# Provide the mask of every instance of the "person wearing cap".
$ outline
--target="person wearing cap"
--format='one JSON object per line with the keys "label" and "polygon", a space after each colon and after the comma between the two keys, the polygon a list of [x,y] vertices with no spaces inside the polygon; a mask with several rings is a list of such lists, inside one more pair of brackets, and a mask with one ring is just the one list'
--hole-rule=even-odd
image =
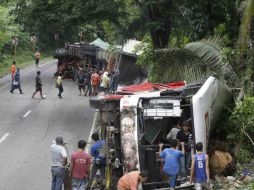
{"label": "person wearing cap", "polygon": [[42,85],[43,87],[40,77],[41,72],[39,71],[37,71],[37,75],[35,80],[36,82],[36,86],[35,84],[36,88],[36,91],[33,93],[32,98],[34,98],[34,95],[38,92],[40,92],[40,95],[42,99],[45,99],[42,94]]}
{"label": "person wearing cap", "polygon": [[148,179],[148,175],[149,175],[148,171],[144,170],[142,171],[133,171],[129,173],[126,174],[119,179],[117,187],[118,190],[137,190],[140,182],[144,182]]}
{"label": "person wearing cap", "polygon": [[63,182],[64,184],[65,174],[65,167],[67,164],[67,153],[65,148],[64,147],[63,137],[59,136],[55,138],[55,143],[52,143],[52,145],[50,147],[51,156],[52,160],[51,170],[52,176],[52,181],[51,190],[62,190]]}
{"label": "person wearing cap", "polygon": [[86,145],[87,144],[85,140],[80,140],[78,143],[78,150],[71,154],[71,167],[72,185],[72,190],[85,190],[85,186],[88,180],[89,170],[91,164],[90,157],[87,153],[84,152]]}

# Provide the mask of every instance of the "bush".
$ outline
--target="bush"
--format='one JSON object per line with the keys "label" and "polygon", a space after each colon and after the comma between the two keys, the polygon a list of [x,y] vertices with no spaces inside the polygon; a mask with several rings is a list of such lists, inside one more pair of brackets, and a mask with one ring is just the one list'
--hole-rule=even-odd
{"label": "bush", "polygon": [[251,160],[252,156],[251,152],[247,149],[241,148],[239,154],[237,156],[237,161],[240,163],[249,163]]}
{"label": "bush", "polygon": [[254,133],[254,97],[247,96],[244,100],[238,103],[237,104],[233,111],[231,116],[229,119],[229,124],[231,125],[228,130],[228,132],[227,139],[231,141],[232,142],[237,142],[241,144],[242,145],[242,149],[239,154],[238,157],[239,162],[248,162],[249,160],[252,156],[253,147],[254,147],[253,141]]}

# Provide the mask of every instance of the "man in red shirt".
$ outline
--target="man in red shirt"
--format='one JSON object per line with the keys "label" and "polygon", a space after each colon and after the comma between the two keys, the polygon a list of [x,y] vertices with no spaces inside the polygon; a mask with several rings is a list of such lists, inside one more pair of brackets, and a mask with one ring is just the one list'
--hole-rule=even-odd
{"label": "man in red shirt", "polygon": [[91,79],[92,90],[93,96],[96,96],[98,93],[98,88],[100,84],[100,79],[99,72],[98,71],[94,71],[96,72],[92,74]]}
{"label": "man in red shirt", "polygon": [[71,167],[72,185],[72,190],[85,190],[85,187],[88,179],[90,164],[91,164],[90,157],[87,153],[84,152],[84,150],[86,146],[86,141],[82,140],[81,139],[78,143],[78,151],[74,152],[71,156]]}
{"label": "man in red shirt", "polygon": [[137,190],[140,182],[145,182],[148,178],[148,171],[144,170],[140,172],[138,171],[133,171],[124,175],[124,176],[119,179],[118,184],[117,186],[118,190]]}

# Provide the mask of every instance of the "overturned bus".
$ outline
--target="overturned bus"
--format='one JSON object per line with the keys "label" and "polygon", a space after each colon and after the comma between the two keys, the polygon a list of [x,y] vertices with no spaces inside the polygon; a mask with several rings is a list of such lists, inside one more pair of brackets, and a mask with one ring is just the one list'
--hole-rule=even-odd
{"label": "overturned bus", "polygon": [[106,189],[116,189],[118,179],[125,173],[135,170],[148,170],[150,174],[148,181],[142,184],[143,190],[154,189],[160,189],[169,187],[168,182],[162,171],[162,162],[158,155],[159,149],[158,144],[164,140],[169,132],[179,119],[184,120],[191,118],[193,142],[203,142],[205,152],[208,146],[209,134],[216,126],[216,124],[225,105],[231,98],[231,94],[229,89],[214,77],[209,77],[207,80],[187,85],[185,85],[184,81],[175,83],[161,84],[143,83],[145,84],[124,87],[115,95],[106,95],[95,97],[90,99],[90,103],[91,107],[98,109],[96,130],[99,130],[102,138],[106,140],[107,170]]}

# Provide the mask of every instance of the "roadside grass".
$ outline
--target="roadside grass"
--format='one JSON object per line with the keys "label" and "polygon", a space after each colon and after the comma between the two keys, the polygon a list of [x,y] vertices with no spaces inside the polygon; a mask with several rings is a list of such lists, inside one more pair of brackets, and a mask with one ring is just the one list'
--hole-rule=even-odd
{"label": "roadside grass", "polygon": [[[24,68],[30,65],[35,64],[34,55],[35,54],[29,51],[23,51],[22,53],[18,53],[18,54],[16,57],[16,66],[19,66],[20,68]],[[4,76],[5,75],[10,73],[12,63],[14,59],[14,55],[8,55],[10,56],[6,56],[3,60],[0,60],[0,78]],[[40,62],[44,62],[43,63],[54,59],[53,56],[53,54],[48,52],[47,53],[43,52],[41,52],[41,58]]]}

